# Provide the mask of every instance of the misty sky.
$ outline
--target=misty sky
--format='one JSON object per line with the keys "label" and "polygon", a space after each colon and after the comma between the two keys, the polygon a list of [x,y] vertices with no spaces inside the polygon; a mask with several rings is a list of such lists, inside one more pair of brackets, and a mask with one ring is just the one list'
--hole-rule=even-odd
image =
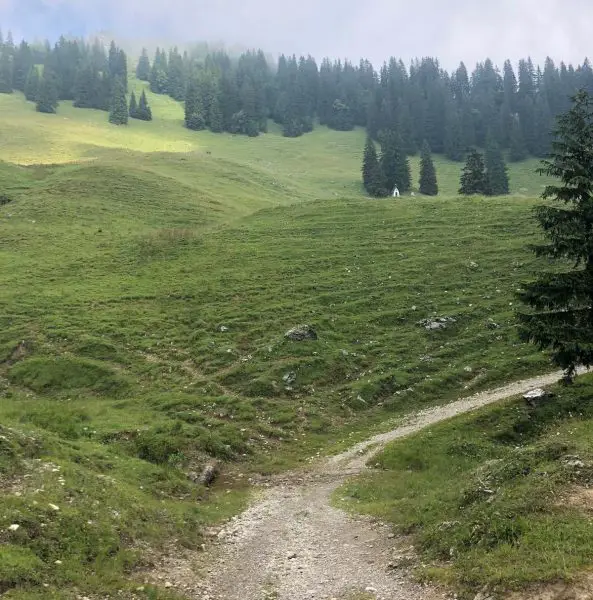
{"label": "misty sky", "polygon": [[378,64],[391,55],[408,60],[413,57],[437,56],[445,68],[450,69],[463,60],[470,66],[488,56],[501,66],[506,57],[515,61],[529,55],[539,63],[548,55],[558,61],[581,62],[585,56],[593,56],[593,7],[590,0],[491,0],[488,4],[477,0],[138,0],[0,0],[0,26],[4,30],[11,28],[18,37],[48,36],[52,38],[61,33],[86,35],[101,31],[113,32],[117,36],[218,42],[223,41],[229,46],[259,47],[272,53],[311,53],[318,59],[324,56],[358,59],[363,56]]}

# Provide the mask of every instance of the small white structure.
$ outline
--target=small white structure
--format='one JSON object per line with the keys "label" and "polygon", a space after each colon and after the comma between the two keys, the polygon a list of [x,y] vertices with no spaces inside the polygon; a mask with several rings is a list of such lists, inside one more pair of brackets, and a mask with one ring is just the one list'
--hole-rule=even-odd
{"label": "small white structure", "polygon": [[400,196],[400,192],[397,186],[396,185],[393,191],[393,195],[391,195],[395,198],[399,198]]}

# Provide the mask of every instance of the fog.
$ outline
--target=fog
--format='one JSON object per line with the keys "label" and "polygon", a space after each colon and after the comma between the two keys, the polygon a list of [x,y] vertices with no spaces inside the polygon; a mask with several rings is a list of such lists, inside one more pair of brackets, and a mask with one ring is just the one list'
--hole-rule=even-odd
{"label": "fog", "polygon": [[548,55],[557,60],[579,62],[593,51],[588,42],[593,25],[593,8],[588,0],[495,0],[488,4],[473,0],[365,0],[298,0],[0,0],[0,26],[4,31],[11,29],[16,36],[55,38],[58,34],[87,35],[107,31],[119,39],[127,38],[222,42],[230,46],[259,47],[271,53],[312,54],[316,57],[368,58],[378,64],[391,55],[408,60],[413,57],[437,56],[445,68],[454,68],[462,59],[470,66],[488,56],[501,66],[505,58],[517,59],[528,56],[540,63]]}

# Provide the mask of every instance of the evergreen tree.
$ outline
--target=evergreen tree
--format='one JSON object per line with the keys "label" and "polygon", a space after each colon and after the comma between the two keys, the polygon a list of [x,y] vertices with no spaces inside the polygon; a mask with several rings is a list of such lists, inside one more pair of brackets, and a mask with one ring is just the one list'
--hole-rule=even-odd
{"label": "evergreen tree", "polygon": [[151,91],[158,94],[163,94],[167,93],[168,77],[168,70],[167,59],[165,51],[161,51],[160,48],[157,48],[149,77],[150,87]]}
{"label": "evergreen tree", "polygon": [[567,382],[571,380],[578,365],[593,366],[593,232],[590,219],[593,212],[593,99],[587,92],[581,91],[573,99],[573,105],[569,112],[559,119],[549,160],[543,161],[540,173],[559,179],[558,183],[546,187],[543,196],[546,204],[538,208],[536,215],[547,243],[535,246],[536,255],[558,262],[554,267],[543,273],[534,281],[524,285],[519,297],[528,309],[519,314],[521,337],[542,349],[551,348],[553,362],[565,370]]}
{"label": "evergreen tree", "polygon": [[121,79],[117,76],[113,83],[112,88],[109,112],[109,122],[115,125],[127,125],[128,121],[128,105],[126,99],[125,89]]}
{"label": "evergreen tree", "polygon": [[2,46],[0,46],[0,93],[5,93],[9,94],[13,92],[13,58],[11,49],[6,43]]}
{"label": "evergreen tree", "polygon": [[527,152],[523,137],[522,129],[519,123],[518,117],[514,117],[511,124],[509,161],[514,162],[519,162],[525,160],[527,157]]}
{"label": "evergreen tree", "polygon": [[409,161],[403,149],[403,144],[400,135],[394,131],[386,131],[381,136],[381,168],[386,187],[390,193],[397,186],[401,193],[408,191],[411,186],[411,178]]}
{"label": "evergreen tree", "polygon": [[476,150],[472,150],[468,155],[465,167],[462,172],[459,193],[463,195],[487,195],[488,191],[488,180],[485,168],[484,160],[482,154]]}
{"label": "evergreen tree", "polygon": [[222,109],[220,99],[220,92],[216,90],[213,97],[211,104],[210,103],[209,116],[210,128],[212,132],[217,133],[224,131],[224,122]]}
{"label": "evergreen tree", "polygon": [[141,120],[148,121],[152,121],[152,111],[148,103],[145,91],[143,89],[138,105],[137,114],[136,118]]}
{"label": "evergreen tree", "polygon": [[143,48],[140,58],[137,65],[136,71],[136,75],[139,80],[144,81],[149,81],[150,77],[151,69],[150,60],[146,48]]}
{"label": "evergreen tree", "polygon": [[27,79],[30,70],[34,63],[31,49],[26,41],[22,41],[18,48],[15,52],[13,62],[13,88],[24,92]]}
{"label": "evergreen tree", "polygon": [[129,108],[128,113],[130,118],[138,118],[138,106],[135,94],[136,93],[132,92],[129,104]]}
{"label": "evergreen tree", "polygon": [[24,92],[25,94],[25,98],[29,101],[36,102],[39,88],[40,78],[38,69],[36,66],[32,66],[30,69],[26,80]]}
{"label": "evergreen tree", "polygon": [[368,194],[375,197],[379,197],[387,195],[387,191],[380,163],[377,154],[374,141],[368,135],[364,151],[362,171],[364,187]]}
{"label": "evergreen tree", "polygon": [[501,149],[496,142],[490,141],[487,148],[485,158],[485,164],[487,176],[487,191],[489,195],[497,196],[509,194],[509,181],[508,172]]}
{"label": "evergreen tree", "polygon": [[464,153],[465,149],[463,139],[463,135],[460,118],[456,109],[452,105],[447,113],[445,128],[444,152],[446,157],[451,160],[458,162],[463,160]]}
{"label": "evergreen tree", "polygon": [[200,83],[197,77],[192,77],[189,82],[186,90],[185,99],[185,125],[188,129],[197,130],[202,130],[206,128],[206,123],[204,103]]}
{"label": "evergreen tree", "polygon": [[181,101],[184,99],[186,86],[185,75],[183,60],[177,48],[175,48],[170,51],[169,55],[167,75],[167,93],[176,100]]}
{"label": "evergreen tree", "polygon": [[37,112],[52,114],[56,113],[58,102],[58,87],[55,75],[47,66],[44,71],[38,86],[38,90],[36,98],[36,108]]}
{"label": "evergreen tree", "polygon": [[419,187],[420,193],[430,196],[434,196],[438,195],[438,186],[436,172],[432,158],[430,147],[425,140],[421,152],[420,175]]}

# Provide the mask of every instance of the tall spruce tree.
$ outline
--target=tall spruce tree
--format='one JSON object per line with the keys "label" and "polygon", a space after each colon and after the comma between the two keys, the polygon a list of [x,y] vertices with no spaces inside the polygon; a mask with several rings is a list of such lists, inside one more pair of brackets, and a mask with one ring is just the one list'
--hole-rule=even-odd
{"label": "tall spruce tree", "polygon": [[36,108],[37,112],[52,114],[56,113],[58,105],[59,96],[58,95],[58,86],[55,75],[50,68],[46,67],[45,66],[43,74],[39,83],[36,99]]}
{"label": "tall spruce tree", "polygon": [[126,99],[125,88],[120,78],[116,76],[112,86],[109,114],[109,122],[115,125],[128,125],[128,105]]}
{"label": "tall spruce tree", "polygon": [[488,191],[488,180],[483,157],[481,153],[474,149],[468,155],[466,163],[461,176],[459,193],[463,195],[487,195]]}
{"label": "tall spruce tree", "polygon": [[379,197],[387,195],[387,190],[381,167],[374,142],[369,135],[364,149],[362,170],[363,182],[364,187],[368,194],[375,197]]}
{"label": "tall spruce tree", "polygon": [[401,137],[397,131],[387,131],[382,133],[381,138],[381,158],[380,162],[385,184],[389,192],[392,192],[396,185],[401,193],[408,191],[411,186],[411,178],[410,167],[408,159],[403,148]]}
{"label": "tall spruce tree", "polygon": [[0,45],[0,93],[5,93],[9,94],[13,92],[13,60],[12,51],[9,45],[8,44]]}
{"label": "tall spruce tree", "polygon": [[487,187],[488,195],[496,196],[509,194],[509,183],[508,170],[504,160],[504,157],[499,145],[495,141],[491,140],[488,145],[485,156],[485,164],[488,182]]}
{"label": "tall spruce tree", "polygon": [[422,147],[421,153],[420,172],[419,189],[420,193],[430,196],[434,196],[438,195],[438,186],[436,172],[432,158],[430,147],[427,141],[425,141]]}
{"label": "tall spruce tree", "polygon": [[535,247],[536,255],[556,261],[556,265],[540,275],[536,280],[525,284],[519,296],[528,309],[519,314],[521,337],[543,349],[552,349],[552,362],[564,369],[567,380],[571,380],[578,365],[593,366],[593,232],[592,224],[593,206],[593,99],[586,91],[581,91],[573,99],[573,106],[567,114],[559,118],[549,160],[543,161],[540,173],[556,178],[559,182],[546,187],[543,196],[546,204],[538,208],[536,216],[545,237],[546,242]]}
{"label": "tall spruce tree", "polygon": [[39,88],[40,81],[40,77],[38,69],[36,66],[32,66],[29,71],[26,81],[24,90],[25,98],[29,101],[36,102]]}
{"label": "tall spruce tree", "polygon": [[527,157],[527,151],[524,140],[522,129],[519,123],[518,117],[513,117],[511,125],[510,136],[510,145],[509,160],[512,162],[519,162],[525,160]]}
{"label": "tall spruce tree", "polygon": [[129,108],[128,113],[130,118],[138,118],[138,106],[136,98],[135,93],[132,91],[129,104]]}
{"label": "tall spruce tree", "polygon": [[148,103],[145,91],[143,90],[140,97],[138,104],[137,114],[136,118],[145,121],[152,121],[152,111]]}
{"label": "tall spruce tree", "polygon": [[143,48],[141,55],[138,62],[136,70],[136,77],[142,81],[149,81],[150,77],[151,68],[150,61],[146,48]]}

